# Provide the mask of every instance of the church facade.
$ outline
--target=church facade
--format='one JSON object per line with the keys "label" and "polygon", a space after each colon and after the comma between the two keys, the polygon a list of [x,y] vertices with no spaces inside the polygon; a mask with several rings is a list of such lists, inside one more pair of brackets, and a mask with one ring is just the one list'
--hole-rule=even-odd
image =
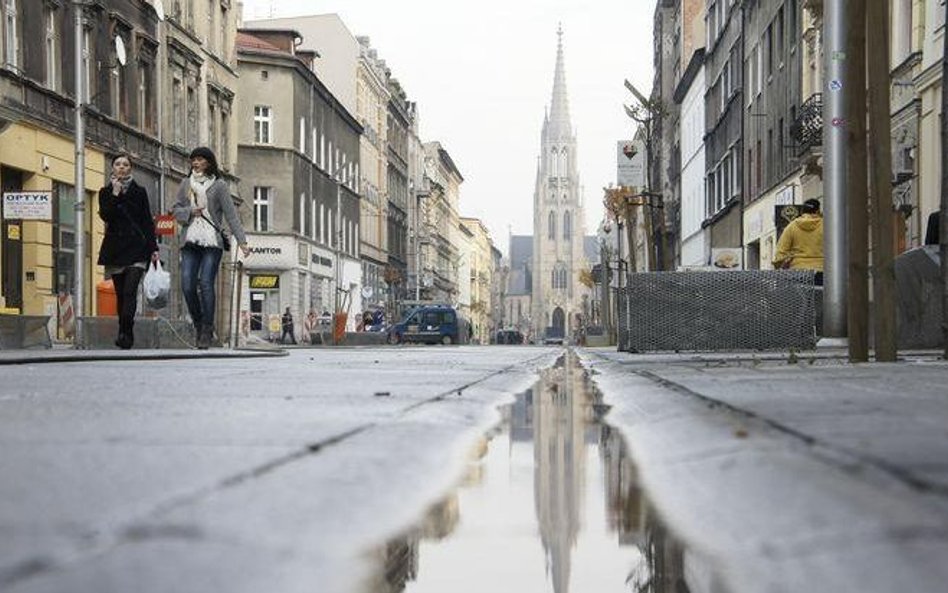
{"label": "church facade", "polygon": [[585,224],[580,183],[577,164],[577,140],[570,119],[564,64],[562,28],[558,32],[558,41],[552,99],[544,119],[541,136],[541,153],[538,160],[534,201],[534,230],[533,234],[531,315],[533,334],[538,340],[571,339],[583,325],[590,292],[580,281],[582,272],[590,268],[585,253]]}

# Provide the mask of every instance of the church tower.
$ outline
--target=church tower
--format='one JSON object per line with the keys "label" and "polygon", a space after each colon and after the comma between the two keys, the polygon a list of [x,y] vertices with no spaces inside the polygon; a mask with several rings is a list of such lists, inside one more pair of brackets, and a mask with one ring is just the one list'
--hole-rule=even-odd
{"label": "church tower", "polygon": [[551,104],[544,118],[541,136],[541,152],[538,160],[534,205],[532,319],[534,334],[538,339],[562,337],[569,340],[580,323],[583,312],[583,295],[589,292],[580,282],[580,272],[588,267],[584,253],[585,228],[577,164],[577,143],[570,119],[566,83],[563,49],[563,32],[561,26],[557,32],[558,43]]}

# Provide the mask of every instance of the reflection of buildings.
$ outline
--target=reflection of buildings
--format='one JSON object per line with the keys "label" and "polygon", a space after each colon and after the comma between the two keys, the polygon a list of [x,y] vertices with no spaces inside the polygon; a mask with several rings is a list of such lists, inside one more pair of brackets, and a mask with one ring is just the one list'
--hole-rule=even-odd
{"label": "reflection of buildings", "polygon": [[547,569],[552,578],[554,593],[564,593],[569,590],[571,553],[580,529],[580,512],[585,475],[584,426],[585,422],[584,413],[589,407],[585,405],[581,370],[578,366],[567,364],[544,373],[534,391],[534,440],[535,470],[534,489],[536,509],[542,544],[547,557]]}
{"label": "reflection of buildings", "polygon": [[407,583],[417,579],[419,564],[419,547],[421,539],[432,540],[440,540],[449,536],[457,526],[459,521],[458,493],[454,492],[440,502],[431,507],[418,526],[399,537],[394,538],[369,554],[377,558],[376,564],[379,570],[370,576],[365,583],[364,590],[373,593],[399,593],[405,590]]}

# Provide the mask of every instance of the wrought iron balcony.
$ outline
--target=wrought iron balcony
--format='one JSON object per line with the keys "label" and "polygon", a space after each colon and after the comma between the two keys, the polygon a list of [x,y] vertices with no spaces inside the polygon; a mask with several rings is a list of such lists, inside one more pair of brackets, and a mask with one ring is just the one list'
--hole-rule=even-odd
{"label": "wrought iron balcony", "polygon": [[799,146],[801,152],[822,145],[822,130],[823,126],[822,109],[822,93],[814,93],[800,107],[796,120],[791,124],[790,131],[791,136]]}

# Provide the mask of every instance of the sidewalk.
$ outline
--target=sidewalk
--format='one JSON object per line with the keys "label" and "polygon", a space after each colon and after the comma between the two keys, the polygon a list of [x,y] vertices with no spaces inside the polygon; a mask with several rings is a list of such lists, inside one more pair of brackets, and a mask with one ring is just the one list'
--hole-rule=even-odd
{"label": "sidewalk", "polygon": [[631,355],[610,350],[584,349],[579,352],[612,409],[606,419],[624,432],[650,499],[672,532],[681,540],[693,567],[707,565],[711,573],[691,572],[690,590],[834,592],[942,592],[948,579],[948,407],[948,364],[931,353],[914,353],[901,363],[848,365],[844,352],[822,351],[798,354]]}
{"label": "sidewalk", "polygon": [[80,350],[74,349],[69,345],[54,345],[53,349],[22,349],[0,350],[0,366],[9,365],[95,361],[199,359],[244,358],[279,357],[289,354],[284,350],[274,347],[250,347],[237,349],[223,348],[212,348],[207,350],[189,349],[138,349],[126,350],[114,349]]}

